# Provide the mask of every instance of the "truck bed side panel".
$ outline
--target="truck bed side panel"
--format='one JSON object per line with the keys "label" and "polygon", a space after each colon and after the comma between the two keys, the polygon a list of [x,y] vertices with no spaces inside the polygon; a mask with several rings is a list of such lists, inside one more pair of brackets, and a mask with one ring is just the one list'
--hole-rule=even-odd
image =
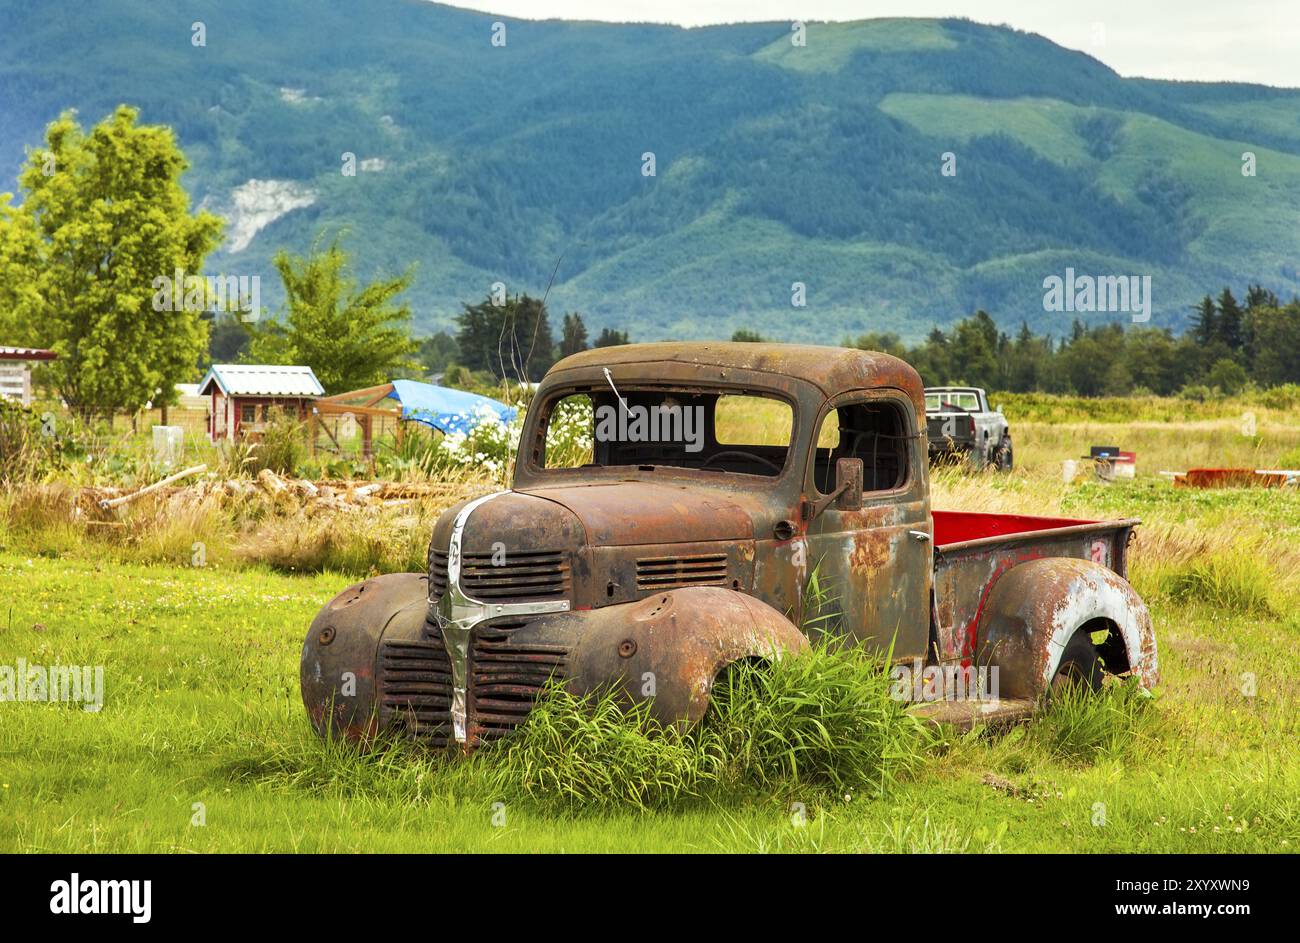
{"label": "truck bed side panel", "polygon": [[1127,577],[1126,549],[1135,521],[1100,523],[1056,521],[1059,527],[936,547],[934,587],[937,619],[936,632],[939,661],[946,662],[969,658],[974,649],[976,628],[988,593],[1000,575],[1020,563],[1040,558],[1066,557],[1090,560]]}

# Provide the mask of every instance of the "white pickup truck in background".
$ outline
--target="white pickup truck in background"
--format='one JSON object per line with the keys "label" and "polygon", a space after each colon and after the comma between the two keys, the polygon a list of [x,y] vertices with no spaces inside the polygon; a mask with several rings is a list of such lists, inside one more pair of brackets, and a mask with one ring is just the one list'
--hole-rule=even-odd
{"label": "white pickup truck in background", "polygon": [[931,461],[968,460],[977,471],[991,466],[1004,472],[1013,467],[1013,452],[1008,423],[1000,409],[990,410],[985,390],[972,387],[934,387],[925,389],[927,428]]}

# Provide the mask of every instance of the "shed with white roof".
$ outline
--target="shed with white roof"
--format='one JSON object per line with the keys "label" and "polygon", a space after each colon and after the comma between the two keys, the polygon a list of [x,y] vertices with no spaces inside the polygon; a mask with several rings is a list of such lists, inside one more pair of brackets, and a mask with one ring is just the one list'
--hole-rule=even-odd
{"label": "shed with white roof", "polygon": [[0,396],[15,400],[25,406],[30,406],[32,397],[31,368],[33,364],[54,360],[58,356],[53,350],[0,346]]}
{"label": "shed with white roof", "polygon": [[310,403],[326,393],[310,366],[242,364],[214,364],[199,385],[198,395],[209,397],[211,405],[208,424],[210,439],[215,442],[228,438],[259,437],[264,430],[270,408],[277,406],[305,421],[310,413]]}

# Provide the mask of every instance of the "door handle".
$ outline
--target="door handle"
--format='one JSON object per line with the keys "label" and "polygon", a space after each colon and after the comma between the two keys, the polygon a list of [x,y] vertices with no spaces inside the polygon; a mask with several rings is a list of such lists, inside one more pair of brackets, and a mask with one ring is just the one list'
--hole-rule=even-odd
{"label": "door handle", "polygon": [[930,540],[930,536],[927,532],[918,530],[910,530],[908,533],[915,539],[922,542]]}

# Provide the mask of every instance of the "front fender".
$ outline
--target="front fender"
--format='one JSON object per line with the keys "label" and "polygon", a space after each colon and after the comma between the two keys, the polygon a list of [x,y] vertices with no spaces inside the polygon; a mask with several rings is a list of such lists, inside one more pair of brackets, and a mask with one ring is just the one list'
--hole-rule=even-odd
{"label": "front fender", "polygon": [[301,696],[314,729],[322,736],[337,736],[352,740],[365,740],[377,733],[376,694],[376,659],[381,639],[386,635],[412,639],[418,638],[428,610],[428,578],[425,574],[402,573],[377,576],[347,587],[327,603],[316,615],[304,641],[300,661]]}
{"label": "front fender", "polygon": [[561,619],[582,623],[577,643],[569,659],[569,688],[579,695],[612,683],[620,684],[628,698],[635,702],[653,695],[651,715],[666,724],[679,721],[698,722],[704,716],[715,677],[729,663],[748,658],[773,659],[786,652],[806,651],[809,641],[784,614],[756,598],[722,587],[692,587],[661,592],[637,602],[569,614]]}
{"label": "front fender", "polygon": [[997,666],[1000,697],[1037,699],[1049,688],[1067,642],[1081,626],[1099,618],[1114,624],[1122,641],[1130,669],[1148,689],[1158,682],[1156,643],[1148,609],[1126,579],[1094,562],[1072,558],[1048,558],[1024,562],[1003,573],[991,589],[980,616],[976,639],[977,665]]}

